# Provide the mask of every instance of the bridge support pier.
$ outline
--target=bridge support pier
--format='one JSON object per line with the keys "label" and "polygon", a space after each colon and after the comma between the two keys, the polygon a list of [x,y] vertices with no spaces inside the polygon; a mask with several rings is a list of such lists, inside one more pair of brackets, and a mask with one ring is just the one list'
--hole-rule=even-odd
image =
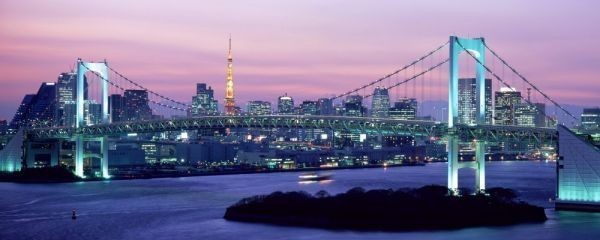
{"label": "bridge support pier", "polygon": [[[83,162],[85,155],[85,151],[84,147],[85,141],[84,137],[78,134],[75,138],[75,174],[80,177],[85,178],[83,167]],[[108,137],[101,137],[99,138],[86,139],[89,141],[96,141],[100,142],[100,164],[101,176],[104,178],[110,178],[108,171],[108,154],[109,150]]]}
{"label": "bridge support pier", "polygon": [[458,157],[459,149],[458,144],[459,140],[456,135],[449,135],[447,148],[448,152],[448,182],[447,180],[448,185],[447,188],[455,192],[458,190],[458,168],[459,170],[458,161]]}
{"label": "bridge support pier", "polygon": [[84,145],[83,136],[79,135],[76,135],[75,138],[75,175],[84,178],[83,166],[84,152]]}
{"label": "bridge support pier", "polygon": [[108,139],[107,137],[103,137],[100,139],[101,145],[101,165],[100,163],[102,176],[104,179],[109,178],[108,169],[108,149],[109,151]]}
{"label": "bridge support pier", "polygon": [[477,140],[475,144],[476,144],[475,149],[476,169],[476,183],[475,190],[479,192],[484,191],[485,189],[485,151],[486,149],[485,142],[480,140]]}

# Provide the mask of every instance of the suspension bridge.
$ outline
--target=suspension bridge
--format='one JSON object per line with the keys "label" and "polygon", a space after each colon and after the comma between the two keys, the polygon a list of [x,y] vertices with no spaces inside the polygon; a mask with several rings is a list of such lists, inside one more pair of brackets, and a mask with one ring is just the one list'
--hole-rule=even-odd
{"label": "suspension bridge", "polygon": [[[555,145],[558,135],[554,126],[526,126],[511,124],[496,124],[494,119],[490,119],[491,105],[486,103],[486,82],[486,75],[493,77],[492,85],[487,87],[494,89],[500,88],[533,90],[533,95],[519,96],[524,104],[533,105],[540,102],[554,106],[558,113],[576,120],[575,116],[538,87],[489,47],[483,38],[470,39],[451,36],[447,41],[415,60],[380,78],[348,91],[332,96],[331,101],[339,101],[345,97],[359,95],[364,99],[372,98],[374,88],[383,88],[397,99],[403,97],[424,100],[444,99],[448,101],[447,119],[405,120],[387,118],[315,115],[311,116],[287,115],[174,117],[185,113],[192,106],[152,90],[120,73],[104,62],[88,62],[78,59],[77,64],[77,83],[76,120],[74,126],[39,126],[25,130],[23,139],[24,159],[33,153],[32,145],[41,142],[75,141],[75,174],[84,177],[83,162],[86,157],[100,158],[102,176],[108,178],[108,142],[113,138],[132,133],[150,133],[221,128],[296,129],[325,129],[333,131],[349,131],[375,135],[440,137],[447,141],[448,163],[448,189],[458,189],[458,168],[474,168],[476,172],[476,190],[485,190],[485,151],[487,143],[511,140],[524,141],[536,146]],[[132,89],[142,90],[148,93],[148,101],[152,106],[146,113],[146,117],[132,121],[124,119],[115,122],[115,116],[122,113],[111,112],[109,105],[109,95],[124,92]],[[461,98],[459,88],[459,75],[470,75],[473,69],[475,75],[473,121],[468,123],[459,119],[459,102]],[[85,90],[96,95],[87,97],[99,99],[101,117],[95,122],[90,121],[85,112],[90,110],[86,105]],[[459,162],[459,143],[475,143],[475,162]],[[90,141],[100,142],[100,153],[87,153],[84,147]],[[556,117],[545,113],[546,122],[556,121]],[[486,52],[492,55],[491,61],[486,60]],[[459,63],[466,62],[465,67],[459,69]]]}

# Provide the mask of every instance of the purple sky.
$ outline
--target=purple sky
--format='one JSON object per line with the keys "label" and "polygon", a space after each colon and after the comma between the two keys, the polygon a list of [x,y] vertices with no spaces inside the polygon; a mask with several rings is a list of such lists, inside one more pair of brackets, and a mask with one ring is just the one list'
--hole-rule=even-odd
{"label": "purple sky", "polygon": [[42,81],[55,81],[59,73],[70,70],[78,57],[88,60],[107,59],[110,65],[132,79],[180,101],[190,101],[197,82],[206,82],[215,89],[216,97],[221,103],[224,95],[227,37],[231,33],[233,37],[234,78],[238,103],[256,99],[273,101],[285,92],[300,100],[327,96],[347,90],[382,76],[413,60],[447,40],[449,35],[485,37],[487,43],[550,95],[563,103],[593,106],[599,105],[600,44],[600,1],[496,1],[492,3],[480,1],[285,1],[278,0],[262,1],[85,1],[55,0],[51,1],[3,0],[0,4],[0,79],[3,85],[0,96],[0,118],[10,119],[24,94],[34,93]]}

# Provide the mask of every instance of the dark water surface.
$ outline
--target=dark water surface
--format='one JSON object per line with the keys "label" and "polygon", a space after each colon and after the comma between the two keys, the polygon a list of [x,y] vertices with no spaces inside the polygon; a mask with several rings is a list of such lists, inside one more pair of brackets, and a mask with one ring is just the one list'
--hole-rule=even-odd
{"label": "dark water surface", "polygon": [[[553,198],[555,190],[555,163],[535,162],[494,162],[487,165],[487,187],[501,186],[516,189],[520,194],[522,199],[534,204],[546,207],[549,220],[542,224],[528,224],[504,227],[484,227],[447,231],[390,233],[386,232],[370,232],[336,231],[306,228],[271,226],[273,225],[229,222],[222,219],[226,207],[245,197],[258,194],[266,194],[279,190],[283,191],[302,190],[313,193],[323,189],[333,193],[343,192],[358,185],[366,189],[381,188],[418,187],[427,184],[438,184],[445,185],[447,168],[445,163],[430,164],[426,166],[347,170],[334,171],[333,181],[322,183],[302,184],[298,182],[298,173],[251,174],[139,180],[52,184],[24,184],[0,183],[0,239],[600,239],[600,213],[555,212],[548,198]],[[459,182],[462,187],[474,185],[473,171],[461,170]],[[77,209],[78,220],[71,220],[71,209]]]}

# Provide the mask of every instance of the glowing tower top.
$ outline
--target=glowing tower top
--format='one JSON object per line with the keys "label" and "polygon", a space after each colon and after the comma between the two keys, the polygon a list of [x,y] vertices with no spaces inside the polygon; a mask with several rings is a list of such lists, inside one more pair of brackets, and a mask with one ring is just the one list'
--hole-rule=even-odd
{"label": "glowing tower top", "polygon": [[225,114],[228,115],[234,115],[236,114],[236,110],[234,96],[233,75],[233,68],[232,70],[233,62],[231,48],[231,37],[230,35],[229,42],[228,60],[227,71],[226,85],[225,106]]}

